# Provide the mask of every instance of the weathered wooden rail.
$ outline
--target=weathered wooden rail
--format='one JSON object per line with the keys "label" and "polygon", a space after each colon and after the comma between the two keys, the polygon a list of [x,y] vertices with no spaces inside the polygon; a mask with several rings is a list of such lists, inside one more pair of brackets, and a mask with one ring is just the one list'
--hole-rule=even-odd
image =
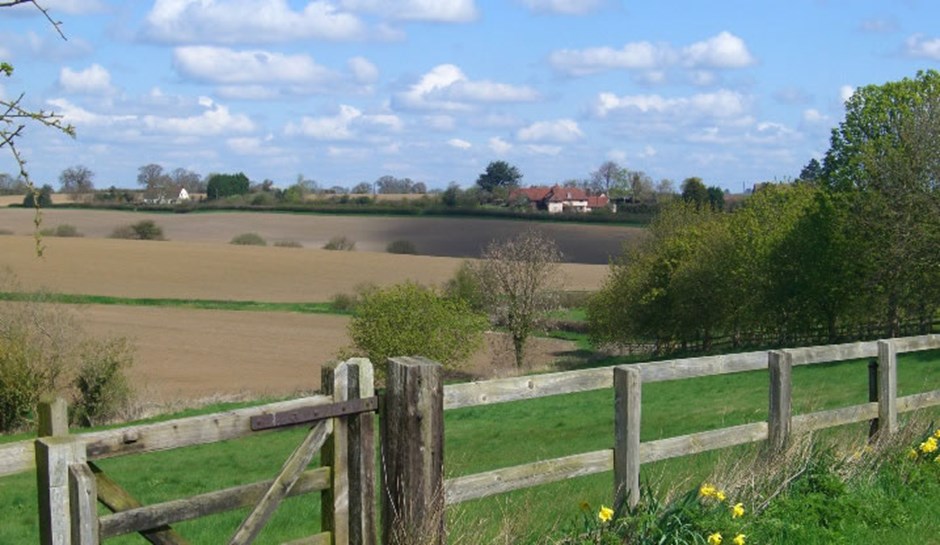
{"label": "weathered wooden rail", "polygon": [[[743,444],[769,440],[773,446],[780,447],[791,433],[803,433],[857,422],[876,421],[876,429],[892,432],[897,429],[897,414],[940,404],[940,390],[898,398],[896,372],[897,354],[940,348],[940,334],[888,340],[682,359],[453,385],[443,387],[444,410],[483,405],[610,388],[615,390],[615,424],[613,448],[573,455],[448,479],[443,484],[446,504],[452,504],[571,478],[613,470],[616,500],[634,502],[639,496],[639,471],[642,464]],[[770,379],[769,420],[640,443],[642,385],[647,383],[767,369]],[[793,416],[791,408],[791,367],[856,359],[876,359],[877,365],[870,368],[870,403]]]}
{"label": "weathered wooden rail", "polygon": [[[36,468],[40,508],[40,540],[43,545],[91,545],[121,535],[138,533],[151,543],[180,545],[188,542],[172,528],[172,524],[245,507],[254,507],[227,543],[231,545],[252,543],[284,498],[321,492],[321,532],[290,543],[295,545],[376,544],[374,505],[374,414],[378,402],[374,396],[372,365],[367,359],[353,359],[334,366],[325,366],[322,371],[325,394],[281,403],[171,421],[78,435],[69,435],[65,403],[59,400],[40,407],[40,435],[32,449],[22,442],[0,448],[0,476]],[[217,442],[247,436],[283,426],[312,426],[300,445],[296,448],[273,479],[151,505],[144,506],[95,464],[95,460]],[[316,453],[321,452],[321,468],[307,469]],[[113,512],[99,517],[98,502]],[[35,464],[30,463],[27,453],[35,456]]]}

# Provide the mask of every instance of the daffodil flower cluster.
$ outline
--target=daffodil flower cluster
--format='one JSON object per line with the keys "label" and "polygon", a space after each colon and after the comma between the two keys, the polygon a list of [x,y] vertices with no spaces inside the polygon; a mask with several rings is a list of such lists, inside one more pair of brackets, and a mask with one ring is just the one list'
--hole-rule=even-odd
{"label": "daffodil flower cluster", "polygon": [[[704,501],[716,501],[720,503],[726,502],[727,498],[726,494],[720,489],[708,483],[704,483],[699,489],[699,496]],[[743,503],[733,503],[728,500],[728,507],[732,520],[741,519],[745,514],[745,509]],[[710,545],[722,545],[724,542],[724,538],[719,530],[707,535],[706,542]],[[746,545],[746,535],[737,530],[730,542],[733,545]]]}
{"label": "daffodil flower cluster", "polygon": [[915,448],[911,448],[907,454],[908,459],[915,461],[931,461],[940,464],[940,452],[937,451],[940,449],[940,429],[936,429],[931,435],[927,437]]}

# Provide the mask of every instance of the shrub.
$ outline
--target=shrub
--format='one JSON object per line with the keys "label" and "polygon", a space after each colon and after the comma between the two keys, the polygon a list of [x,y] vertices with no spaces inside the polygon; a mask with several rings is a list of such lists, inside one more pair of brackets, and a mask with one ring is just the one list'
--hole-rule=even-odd
{"label": "shrub", "polygon": [[4,228],[0,228],[0,235],[13,235],[14,233],[12,230]]}
{"label": "shrub", "polygon": [[348,239],[344,236],[338,236],[330,239],[322,248],[328,250],[351,251],[355,249],[355,241]]}
{"label": "shrub", "polygon": [[418,254],[415,244],[408,240],[396,240],[391,242],[387,245],[386,250],[388,253],[399,254]]}
{"label": "shrub", "polygon": [[46,184],[39,189],[35,189],[27,192],[24,198],[23,205],[25,207],[31,208],[37,206],[37,202],[39,207],[50,207],[52,204],[52,197],[53,189],[50,185]]}
{"label": "shrub", "polygon": [[389,357],[404,356],[422,356],[438,361],[446,367],[455,367],[467,359],[481,346],[487,322],[484,316],[474,312],[462,301],[442,297],[435,290],[409,282],[382,289],[374,289],[363,292],[354,316],[349,325],[349,333],[356,347],[374,362],[380,376],[384,375],[385,363]]}
{"label": "shrub", "polygon": [[84,235],[78,231],[75,226],[68,224],[60,224],[54,228],[44,229],[39,233],[44,236],[63,237],[83,237]]}
{"label": "shrub", "polygon": [[73,420],[80,425],[85,426],[98,425],[118,417],[129,404],[132,398],[132,392],[124,371],[133,364],[132,350],[126,339],[120,338],[102,342],[94,341],[87,341],[82,348],[80,358],[81,362],[73,383],[76,389],[76,394],[73,404]]}
{"label": "shrub", "polygon": [[134,224],[116,227],[110,238],[140,240],[165,240],[162,229],[152,220],[143,220]]}
{"label": "shrub", "polygon": [[256,233],[245,233],[235,236],[230,242],[231,244],[238,245],[263,246],[267,246],[267,243],[265,239]]}
{"label": "shrub", "polygon": [[301,248],[304,246],[300,242],[293,240],[282,240],[274,242],[274,247],[293,248]]}
{"label": "shrub", "polygon": [[485,300],[482,293],[480,284],[474,271],[472,264],[468,261],[463,261],[456,272],[454,277],[447,281],[444,287],[444,292],[447,297],[464,301],[472,309],[481,313],[485,308]]}

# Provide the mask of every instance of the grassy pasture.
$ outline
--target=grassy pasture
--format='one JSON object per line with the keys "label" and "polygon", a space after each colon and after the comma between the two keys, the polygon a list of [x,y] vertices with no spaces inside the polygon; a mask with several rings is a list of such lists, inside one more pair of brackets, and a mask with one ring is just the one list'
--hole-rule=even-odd
{"label": "grassy pasture", "polygon": [[[477,257],[489,241],[509,237],[524,228],[535,225],[556,241],[568,261],[575,263],[607,264],[610,255],[620,255],[623,243],[633,243],[646,232],[644,228],[611,225],[540,223],[493,219],[435,217],[431,218],[336,216],[309,214],[221,212],[178,214],[137,213],[120,211],[49,209],[43,211],[43,225],[52,227],[65,223],[73,225],[88,238],[106,238],[116,226],[148,219],[156,221],[163,229],[167,239],[174,241],[212,243],[227,243],[236,235],[247,232],[257,233],[272,243],[279,240],[294,240],[309,248],[320,248],[334,237],[343,236],[355,241],[357,251],[384,252],[389,243],[396,240],[412,241],[421,255],[453,257]],[[19,234],[31,234],[33,211],[29,209],[0,209],[0,229],[7,229]]]}
{"label": "grassy pasture", "polygon": [[[445,461],[449,477],[548,458],[611,447],[613,440],[613,391],[599,391],[446,412]],[[227,443],[103,461],[101,465],[126,487],[146,502],[160,501],[271,477],[300,437],[299,431],[288,431]],[[721,376],[650,384],[644,388],[642,439],[647,440],[766,419],[767,372],[752,372]],[[488,543],[505,526],[514,526],[518,542],[525,542],[573,519],[582,500],[595,506],[611,501],[612,475],[608,473],[466,503],[448,510],[453,543]],[[863,361],[795,368],[794,373],[794,410],[797,414],[866,401],[867,367]],[[0,543],[35,543],[35,492],[31,474],[0,479]],[[643,466],[643,475],[664,489],[674,485],[690,486],[707,477],[720,457],[727,461],[748,451],[748,446]],[[258,543],[279,543],[317,530],[317,497],[289,501]],[[899,365],[899,395],[903,395],[940,388],[940,352],[901,355]],[[231,534],[245,512],[239,512],[179,525],[179,529],[196,544],[218,543]],[[905,543],[932,542],[931,530],[913,520],[900,531],[910,538]],[[864,425],[838,432],[851,453],[864,436]],[[140,543],[136,540],[119,539],[108,543]]]}

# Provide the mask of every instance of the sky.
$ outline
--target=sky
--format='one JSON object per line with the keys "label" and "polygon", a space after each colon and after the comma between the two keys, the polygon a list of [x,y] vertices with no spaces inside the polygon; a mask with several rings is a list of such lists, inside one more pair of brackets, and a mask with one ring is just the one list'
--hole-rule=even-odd
{"label": "sky", "polygon": [[[505,160],[520,169],[523,185],[543,185],[588,177],[606,160],[678,184],[691,175],[735,193],[763,181],[792,179],[810,159],[824,156],[831,132],[844,117],[843,102],[858,87],[915,76],[918,70],[940,69],[940,2],[929,0],[652,1],[568,0],[165,0],[121,2],[106,0],[41,0],[68,39],[64,40],[30,4],[0,10],[0,59],[15,65],[13,77],[0,79],[0,96],[9,101],[24,92],[24,105],[57,113],[77,129],[75,139],[30,124],[18,142],[34,181],[57,186],[61,170],[80,164],[94,171],[96,187],[135,187],[139,167],[151,163],[207,174],[245,172],[254,182],[268,179],[285,188],[302,175],[324,186],[350,186],[387,175],[423,182],[431,189],[443,189],[452,181],[469,188],[492,160]],[[17,171],[8,150],[1,149],[0,173]]]}

